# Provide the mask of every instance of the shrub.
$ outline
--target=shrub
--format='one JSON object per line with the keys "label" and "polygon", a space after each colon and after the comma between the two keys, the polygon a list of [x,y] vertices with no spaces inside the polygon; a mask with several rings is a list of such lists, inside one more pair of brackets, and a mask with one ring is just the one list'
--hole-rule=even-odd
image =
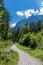
{"label": "shrub", "polygon": [[23,45],[31,48],[34,49],[37,47],[40,41],[39,37],[33,33],[32,34],[28,34],[26,35],[21,39],[20,39],[19,43]]}
{"label": "shrub", "polygon": [[40,41],[39,37],[36,35],[32,33],[30,36],[30,45],[31,43],[30,47],[34,49],[37,47],[38,47],[38,45]]}
{"label": "shrub", "polygon": [[28,45],[30,45],[29,41],[30,43],[30,34],[26,35],[25,34],[23,38],[19,40],[19,44],[21,44],[28,47]]}
{"label": "shrub", "polygon": [[37,34],[40,40],[38,47],[38,48],[43,50],[43,32],[41,31],[42,32],[38,32]]}

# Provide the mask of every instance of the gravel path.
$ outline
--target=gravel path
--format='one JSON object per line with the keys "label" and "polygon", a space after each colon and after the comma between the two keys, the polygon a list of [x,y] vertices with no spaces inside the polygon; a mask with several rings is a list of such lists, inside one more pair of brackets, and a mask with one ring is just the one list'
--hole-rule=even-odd
{"label": "gravel path", "polygon": [[41,62],[42,61],[37,60],[39,59],[34,58],[28,54],[23,51],[19,49],[14,45],[11,47],[15,50],[13,51],[17,51],[19,55],[19,59],[20,57],[18,64],[19,65],[42,65]]}

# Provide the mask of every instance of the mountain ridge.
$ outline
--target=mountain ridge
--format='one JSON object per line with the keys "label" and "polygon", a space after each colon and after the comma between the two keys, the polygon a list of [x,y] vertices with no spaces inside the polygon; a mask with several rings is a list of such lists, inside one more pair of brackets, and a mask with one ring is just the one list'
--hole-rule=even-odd
{"label": "mountain ridge", "polygon": [[23,19],[18,22],[15,27],[12,28],[13,31],[19,30],[17,29],[20,28],[24,25],[28,23],[28,24],[32,22],[33,22],[37,23],[39,20],[43,20],[43,15],[33,15],[27,19]]}

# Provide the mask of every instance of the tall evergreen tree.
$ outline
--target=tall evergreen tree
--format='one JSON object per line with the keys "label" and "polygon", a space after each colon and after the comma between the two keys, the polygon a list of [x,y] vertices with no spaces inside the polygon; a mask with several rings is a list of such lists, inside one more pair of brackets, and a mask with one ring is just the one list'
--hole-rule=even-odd
{"label": "tall evergreen tree", "polygon": [[8,32],[9,26],[9,14],[5,7],[4,6],[3,0],[0,0],[0,37],[5,38],[3,39],[7,39]]}

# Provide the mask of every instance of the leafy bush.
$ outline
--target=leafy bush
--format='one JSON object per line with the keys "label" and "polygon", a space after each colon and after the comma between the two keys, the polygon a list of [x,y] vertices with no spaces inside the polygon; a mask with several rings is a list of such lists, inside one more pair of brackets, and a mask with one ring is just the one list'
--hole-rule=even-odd
{"label": "leafy bush", "polygon": [[4,41],[0,41],[0,48],[6,48],[11,46],[12,45],[12,41],[8,40]]}
{"label": "leafy bush", "polygon": [[0,65],[17,65],[18,61],[18,57],[19,57],[17,52],[13,52],[15,51],[9,49],[9,51],[4,51],[6,50],[2,49],[0,51]]}
{"label": "leafy bush", "polygon": [[30,45],[29,41],[30,43],[30,34],[26,35],[25,34],[23,38],[19,40],[19,44],[21,44],[28,47],[28,45]]}
{"label": "leafy bush", "polygon": [[25,36],[21,39],[20,39],[19,43],[23,45],[31,48],[34,49],[37,47],[40,41],[40,38],[36,35],[34,33],[30,34],[30,33],[26,35],[23,35]]}
{"label": "leafy bush", "polygon": [[38,47],[38,45],[40,41],[39,37],[33,33],[30,35],[30,45],[31,43],[30,47],[34,49],[37,47]]}
{"label": "leafy bush", "polygon": [[42,32],[38,32],[37,34],[40,39],[40,41],[38,47],[38,48],[43,50],[43,32],[41,31]]}

